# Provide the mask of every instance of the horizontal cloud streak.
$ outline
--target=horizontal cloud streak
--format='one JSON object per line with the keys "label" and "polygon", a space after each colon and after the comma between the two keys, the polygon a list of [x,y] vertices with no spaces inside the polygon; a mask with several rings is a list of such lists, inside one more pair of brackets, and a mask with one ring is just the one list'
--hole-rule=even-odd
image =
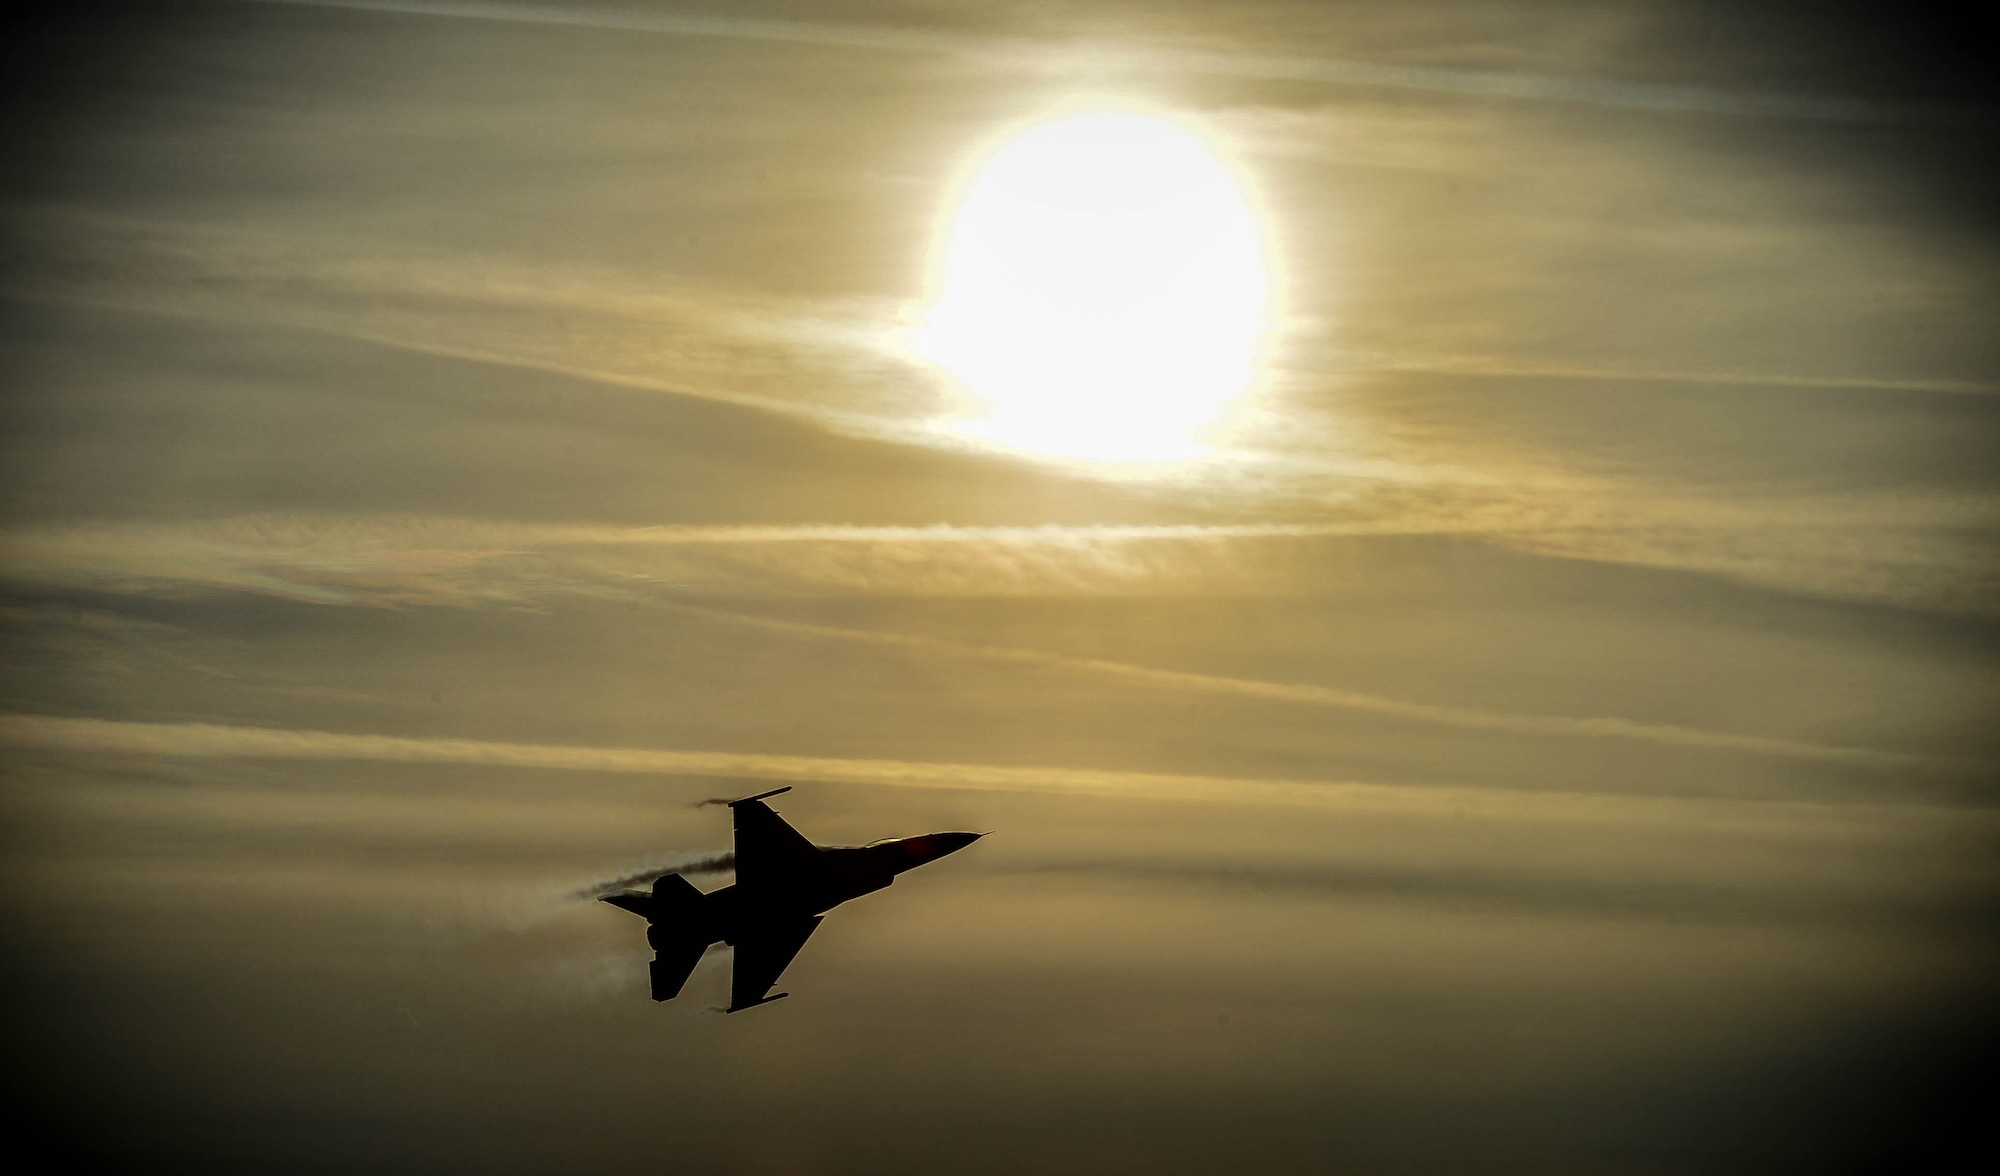
{"label": "horizontal cloud streak", "polygon": [[1987,765],[1972,761],[1648,723],[1613,717],[1539,716],[1410,702],[1357,691],[1171,670],[1020,648],[969,644],[931,638],[793,622],[683,605],[668,606],[691,614],[805,637],[897,646],[953,656],[1026,665],[1096,676],[1149,687],[1251,698],[1353,711],[1413,722],[1520,735],[1620,739],[1688,749],[1727,751],[1891,770],[1919,769],[1974,773],[1988,771]]}
{"label": "horizontal cloud streak", "polygon": [[199,723],[159,723],[18,714],[0,716],[0,747],[112,755],[452,764],[513,768],[700,777],[718,776],[939,790],[999,791],[1191,802],[1248,803],[1422,815],[1715,825],[1746,824],[1801,836],[1829,821],[1847,836],[1883,821],[1936,819],[1955,828],[1981,822],[1983,815],[1971,810],[1920,805],[1838,804],[1759,800],[1220,777],[1087,769],[518,743],[448,738],[422,738]]}
{"label": "horizontal cloud streak", "polygon": [[1182,73],[1428,92],[1481,97],[1585,104],[1605,107],[1714,115],[1873,124],[1954,121],[1957,113],[1946,108],[1815,95],[1741,92],[1695,86],[1314,57],[1063,43],[913,27],[716,16],[635,9],[453,0],[259,0],[287,5],[699,37],[713,37],[899,52],[976,55],[1069,73]]}
{"label": "horizontal cloud streak", "polygon": [[1538,358],[1476,355],[1415,355],[1343,353],[1337,357],[1346,370],[1419,373],[1464,376],[1520,377],[1624,383],[1688,384],[1746,388],[1849,390],[1983,396],[2000,395],[2000,384],[1985,381],[1775,372],[1673,370],[1583,365]]}
{"label": "horizontal cloud streak", "polygon": [[1538,871],[1528,862],[1519,868],[1361,862],[1314,865],[1257,861],[1221,862],[1193,857],[1181,860],[1058,860],[1024,863],[1006,872],[1018,874],[1069,874],[1321,896],[1342,901],[1379,900],[1482,912],[1554,914],[1618,921],[1635,919],[1777,926],[1811,925],[1921,927],[1960,931],[1984,927],[1992,908],[1991,888],[1957,892],[1885,886],[1879,878],[1862,885],[1825,879],[1778,885],[1700,874],[1649,877],[1609,872],[1585,875]]}
{"label": "horizontal cloud streak", "polygon": [[598,594],[661,589],[775,595],[834,592],[931,595],[1272,593],[1299,590],[1301,576],[1285,543],[1316,538],[1407,533],[1427,529],[1398,520],[1249,525],[920,527],[819,525],[607,527],[527,524],[424,517],[243,516],[178,524],[104,524],[0,531],[0,572],[19,582],[114,591],[249,591],[318,603],[363,604],[522,602],[565,592]]}
{"label": "horizontal cloud streak", "polygon": [[[806,623],[674,601],[672,590],[771,593],[773,589],[930,594],[1270,593],[1301,590],[1314,561],[1286,544],[1395,531],[1379,523],[1038,527],[684,526],[625,528],[422,518],[247,517],[179,525],[114,525],[0,533],[0,566],[18,582],[112,591],[232,590],[327,604],[525,603],[559,593],[621,593],[686,615],[810,639],[861,643],[1109,679],[1136,686],[1338,709],[1408,722],[1539,737],[1608,739],[1880,769],[1967,773],[1987,770],[1975,761],[1595,716],[1532,715],[1426,703],[1331,687],[1174,670],[1040,650]],[[1557,533],[1516,537],[1516,543],[1560,554],[1602,555],[1619,536],[1582,531],[1574,549]]]}
{"label": "horizontal cloud streak", "polygon": [[[252,516],[179,527],[109,526],[0,535],[0,564],[17,582],[114,591],[250,591],[314,603],[376,605],[526,603],[564,592],[613,594],[704,620],[821,641],[856,643],[1096,677],[1150,689],[1228,696],[1370,714],[1399,721],[1537,737],[1610,739],[1687,749],[1750,754],[1890,771],[1977,773],[1988,769],[1977,761],[1597,716],[1537,715],[1426,703],[1325,686],[1183,671],[1049,651],[793,621],[674,600],[672,592],[726,589],[769,595],[774,587],[883,593],[999,595],[1296,591],[1309,584],[1293,569],[1313,563],[1282,542],[1380,534],[1384,527],[1323,525],[1007,527],[689,526],[634,528],[535,525],[420,518],[343,519]],[[1522,540],[1569,555],[1557,538]]]}
{"label": "horizontal cloud streak", "polygon": [[1844,500],[1740,502],[1638,496],[1580,484],[1501,495],[1451,491],[1348,504],[1339,518],[1310,522],[1208,526],[866,526],[818,525],[624,527],[534,524],[417,516],[248,516],[188,522],[62,525],[0,531],[0,574],[17,583],[98,591],[157,593],[246,591],[330,605],[527,604],[561,595],[656,597],[662,591],[763,597],[814,595],[1008,596],[1029,595],[1270,596],[1324,591],[1338,584],[1336,542],[1367,537],[1460,535],[1527,553],[1702,573],[1773,589],[1906,607],[1992,614],[2000,562],[1989,541],[1996,506],[1982,497],[1861,497]]}
{"label": "horizontal cloud streak", "polygon": [[[1797,483],[1773,483],[1776,496],[1640,482],[1629,470],[1589,477],[1578,454],[1547,446],[1459,445],[1433,434],[1392,444],[1370,434],[1371,420],[1290,409],[1276,415],[1282,425],[1148,490],[1206,513],[1322,520],[1302,528],[1146,535],[1114,528],[1059,536],[1026,528],[704,528],[565,536],[445,521],[417,552],[351,551],[367,527],[405,528],[386,520],[318,523],[355,532],[347,553],[260,552],[261,539],[219,538],[182,527],[95,544],[83,535],[0,535],[0,555],[19,577],[83,575],[88,586],[115,590],[215,586],[328,603],[526,602],[560,591],[618,592],[648,585],[757,596],[823,592],[950,594],[1069,592],[1297,592],[1306,569],[1278,544],[1315,535],[1468,533],[1528,553],[1694,572],[1790,593],[1988,616],[2000,610],[2000,563],[1990,541],[1996,516],[1991,496],[1900,488],[1806,501],[1789,496]],[[52,255],[24,262],[15,279],[44,299],[297,328],[473,363],[532,368],[611,390],[636,389],[775,413],[833,433],[928,447],[946,445],[938,378],[900,352],[903,306],[893,301],[788,299],[653,282],[592,268],[546,271],[499,260],[357,251],[349,241],[150,224],[118,218],[50,216],[33,238]],[[1700,371],[1460,354],[1400,355],[1393,351],[1326,354],[1328,369],[1761,388],[1871,389],[1909,395],[1988,396],[1988,383],[1802,372]]]}

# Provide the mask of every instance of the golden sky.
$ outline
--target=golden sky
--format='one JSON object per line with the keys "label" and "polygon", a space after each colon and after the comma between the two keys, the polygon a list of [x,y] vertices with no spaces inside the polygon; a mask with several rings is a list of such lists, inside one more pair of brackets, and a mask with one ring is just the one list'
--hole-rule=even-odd
{"label": "golden sky", "polygon": [[[8,951],[28,1116],[51,1145],[154,1171],[1772,1173],[1918,1161],[1992,1057],[2000,392],[1986,103],[1948,26],[1788,4],[1131,0],[1056,4],[169,0],[23,25],[9,84],[0,538]],[[648,1002],[638,924],[575,895],[597,882],[728,848],[727,817],[698,801],[772,782],[805,835],[837,845],[953,827],[994,835],[833,915],[784,977],[792,1000],[723,1019],[724,952],[671,1005]]]}

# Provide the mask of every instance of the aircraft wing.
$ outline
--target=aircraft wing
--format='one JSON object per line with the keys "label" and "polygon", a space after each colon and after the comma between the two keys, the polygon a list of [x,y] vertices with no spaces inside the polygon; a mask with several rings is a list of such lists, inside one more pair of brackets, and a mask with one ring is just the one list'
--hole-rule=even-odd
{"label": "aircraft wing", "polygon": [[822,920],[820,916],[769,920],[741,933],[736,941],[729,1012],[739,1011],[777,998],[766,995]]}
{"label": "aircraft wing", "polygon": [[808,877],[817,864],[821,852],[764,803],[761,797],[731,802],[734,819],[737,882],[749,889],[760,889],[794,883]]}

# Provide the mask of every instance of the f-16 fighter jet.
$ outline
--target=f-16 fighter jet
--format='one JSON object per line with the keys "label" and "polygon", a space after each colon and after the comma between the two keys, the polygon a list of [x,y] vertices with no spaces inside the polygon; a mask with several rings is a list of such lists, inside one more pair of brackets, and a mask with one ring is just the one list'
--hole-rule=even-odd
{"label": "f-16 fighter jet", "polygon": [[948,832],[879,841],[864,847],[818,847],[807,841],[763,801],[790,790],[786,787],[728,803],[734,814],[736,883],[706,895],[681,875],[670,874],[655,880],[650,893],[627,890],[600,899],[648,919],[648,942],[656,953],[650,967],[652,999],[662,1001],[677,997],[706,948],[717,940],[735,947],[730,1013],[780,999],[788,994],[767,995],[827,912],[845,901],[888,887],[897,875],[968,846],[984,834]]}

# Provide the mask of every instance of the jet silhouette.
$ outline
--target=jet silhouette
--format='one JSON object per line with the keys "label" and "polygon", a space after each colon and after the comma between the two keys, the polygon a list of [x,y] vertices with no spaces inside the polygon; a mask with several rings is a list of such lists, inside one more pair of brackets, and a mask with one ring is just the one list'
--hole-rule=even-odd
{"label": "jet silhouette", "polygon": [[677,997],[707,947],[718,940],[735,947],[730,1013],[780,999],[789,993],[767,994],[830,909],[846,901],[888,887],[897,875],[968,846],[984,834],[951,831],[875,842],[865,847],[821,847],[813,845],[763,802],[790,789],[786,787],[728,803],[734,815],[736,883],[706,895],[678,873],[655,879],[650,893],[629,890],[605,896],[600,900],[648,919],[648,941],[655,953],[650,969],[652,999],[662,1001]]}

